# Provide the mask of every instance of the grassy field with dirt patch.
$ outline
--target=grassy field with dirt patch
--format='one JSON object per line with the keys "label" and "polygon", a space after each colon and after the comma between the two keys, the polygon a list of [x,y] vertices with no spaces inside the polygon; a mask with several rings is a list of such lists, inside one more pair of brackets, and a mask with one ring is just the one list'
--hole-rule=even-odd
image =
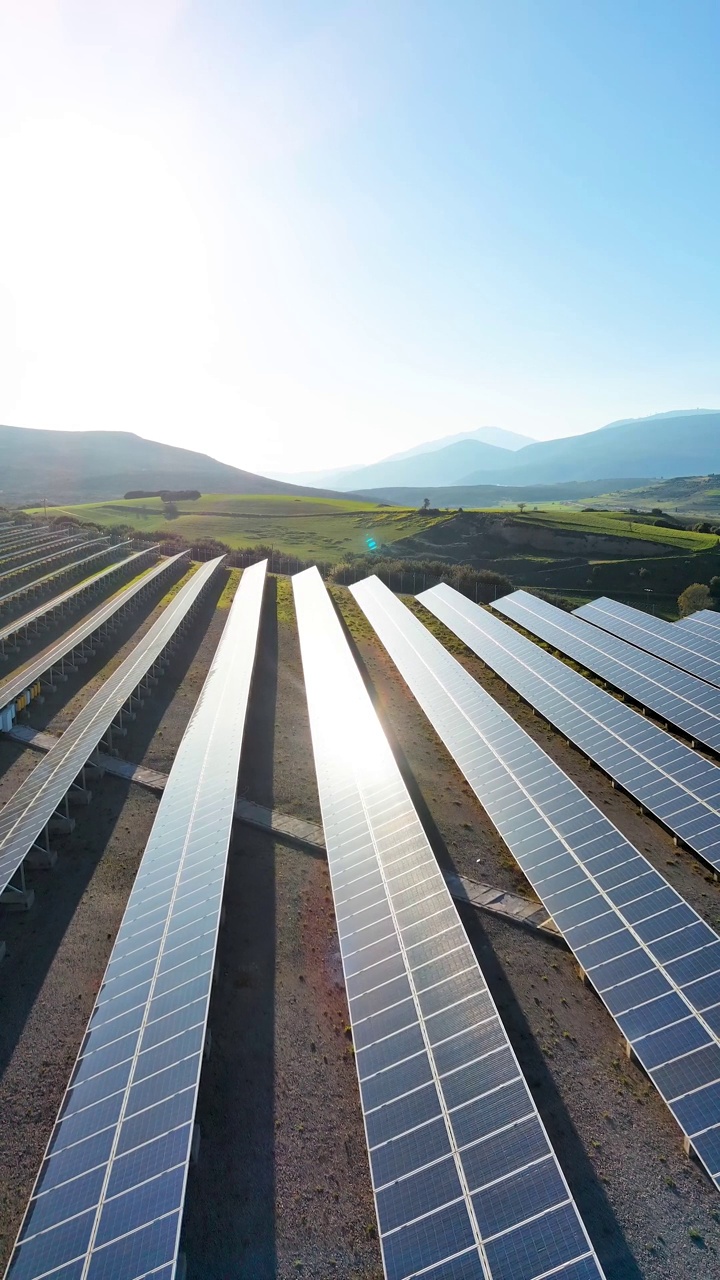
{"label": "grassy field with dirt patch", "polygon": [[585,512],[560,506],[514,514],[514,518],[528,525],[538,525],[569,533],[575,532],[626,537],[656,543],[687,552],[706,551],[716,546],[720,540],[715,534],[696,532],[692,530],[668,528],[643,522],[635,515],[626,511],[604,512]]}
{"label": "grassy field with dirt patch", "polygon": [[207,495],[198,500],[165,504],[159,499],[120,500],[52,509],[53,516],[67,514],[108,527],[129,525],[141,532],[160,530],[179,534],[191,542],[212,537],[236,549],[265,543],[283,554],[334,562],[340,561],[351,553],[366,553],[369,546],[389,545],[399,539],[416,536],[434,525],[450,518],[447,514],[429,516],[412,509],[383,507],[373,503],[340,499],[288,498],[284,496]]}

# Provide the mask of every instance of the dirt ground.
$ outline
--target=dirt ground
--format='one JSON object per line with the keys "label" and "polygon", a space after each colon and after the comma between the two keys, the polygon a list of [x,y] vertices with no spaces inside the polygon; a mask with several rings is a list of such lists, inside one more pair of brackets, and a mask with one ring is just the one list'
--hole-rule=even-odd
{"label": "dirt ground", "polygon": [[[298,1275],[345,1280],[381,1280],[382,1273],[328,877],[325,859],[238,825],[230,855],[216,989],[211,1008],[212,1047],[202,1075],[198,1114],[202,1137],[199,1163],[190,1170],[183,1234],[189,1280],[285,1280]],[[463,919],[609,1280],[709,1280],[720,1275],[720,1199],[703,1172],[683,1155],[678,1129],[646,1076],[625,1058],[616,1028],[591,990],[581,984],[568,951],[544,936],[467,908]],[[33,874],[36,906],[26,915],[0,914],[0,934],[9,949],[0,974],[0,1264],[7,1260],[115,935],[158,803],[151,793],[107,776],[96,784],[92,806],[76,810],[76,832],[56,842],[60,856],[55,872]],[[337,593],[368,681],[439,860],[466,875],[527,894],[528,885],[346,592]],[[288,580],[269,580],[239,783],[240,795],[317,823],[319,814],[302,675]],[[466,651],[462,662],[711,922],[720,924],[720,890],[690,855],[676,850],[670,838]],[[228,615],[217,604],[219,581],[158,687],[119,745],[124,757],[168,771]],[[32,713],[29,723],[57,734],[157,614],[137,614],[87,666]],[[38,761],[36,752],[0,741],[0,804]]]}

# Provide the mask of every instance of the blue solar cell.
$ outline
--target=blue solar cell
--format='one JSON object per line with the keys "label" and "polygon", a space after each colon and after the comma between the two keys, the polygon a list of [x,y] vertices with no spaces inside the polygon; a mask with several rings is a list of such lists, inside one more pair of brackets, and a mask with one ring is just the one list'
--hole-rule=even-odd
{"label": "blue solar cell", "polygon": [[[720,969],[716,954],[720,939],[526,733],[505,713],[407,609],[375,578],[350,588],[451,754],[513,852],[519,842],[518,862],[565,937],[646,1069],[662,1068],[672,1060],[708,1044],[720,1045],[716,1032],[693,1001],[689,984]],[[538,852],[526,857],[522,839],[531,828]],[[673,1097],[662,1093],[676,1118],[683,1124]],[[698,1130],[686,1131],[692,1141]],[[666,1077],[655,1077],[659,1088]],[[715,1087],[720,1103],[720,1080]]]}
{"label": "blue solar cell", "polygon": [[[386,1277],[399,1280],[421,1271],[436,1280],[478,1276],[493,1280],[477,1249],[484,1237],[469,1192],[525,1167],[536,1145],[552,1171],[550,1207],[568,1205],[598,1278],[602,1274],[447,889],[317,571],[306,571],[293,581],[321,805],[351,1017]],[[504,1213],[511,1228],[521,1220],[531,1202],[517,1195],[515,1186],[506,1199],[498,1188],[496,1214]],[[360,933],[356,924],[367,903],[382,905],[383,923]],[[412,1024],[400,1029],[413,1004]],[[467,1174],[470,1168],[478,1175],[474,1186]],[[573,1262],[578,1251],[560,1257]],[[562,1256],[563,1242],[553,1244]]]}
{"label": "blue solar cell", "polygon": [[[33,1280],[82,1254],[82,1280],[133,1280],[149,1274],[174,1274],[192,1127],[200,1073],[224,875],[236,797],[237,778],[265,576],[265,563],[245,571],[214,659],[171,771],[73,1076],[8,1270],[8,1280]],[[80,1217],[69,1220],[63,1184],[94,1169],[96,1174],[81,1184],[94,1206]],[[56,1203],[56,1226],[35,1236],[36,1214],[45,1222],[50,1194]],[[155,901],[163,902],[165,926],[157,930]],[[191,894],[182,891],[190,879],[200,887]],[[110,1066],[113,1045],[119,1058]],[[98,1194],[96,1170],[103,1174]]]}
{"label": "blue solar cell", "polygon": [[712,638],[706,639],[691,631],[685,631],[662,619],[604,597],[573,610],[575,615],[715,686],[720,686],[720,658],[716,643]]}
{"label": "blue solar cell", "polygon": [[577,662],[695,740],[714,750],[720,750],[720,690],[666,662],[524,591],[518,591],[495,602],[493,608]]}

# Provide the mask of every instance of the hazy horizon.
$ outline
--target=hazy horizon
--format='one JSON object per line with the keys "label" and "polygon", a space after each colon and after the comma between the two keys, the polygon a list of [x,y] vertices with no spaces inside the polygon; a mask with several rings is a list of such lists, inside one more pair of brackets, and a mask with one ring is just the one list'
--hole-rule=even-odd
{"label": "hazy horizon", "polygon": [[490,424],[540,440],[584,433],[616,420],[720,401],[720,317],[715,219],[720,181],[713,159],[713,129],[720,102],[715,53],[720,39],[720,12],[713,5],[610,1],[597,10],[559,0],[510,0],[500,8],[483,0],[358,3],[199,0],[0,0],[0,158],[4,179],[0,229],[7,251],[0,275],[0,422],[33,428],[123,430],[205,452],[252,472],[288,473],[362,465],[432,440]]}

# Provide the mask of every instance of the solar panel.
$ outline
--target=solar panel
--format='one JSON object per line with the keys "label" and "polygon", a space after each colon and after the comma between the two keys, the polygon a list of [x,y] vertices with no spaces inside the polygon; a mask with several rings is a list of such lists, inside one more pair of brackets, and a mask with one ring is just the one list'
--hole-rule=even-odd
{"label": "solar panel", "polygon": [[720,752],[720,691],[659,659],[524,591],[517,591],[494,602],[492,607],[551,645],[688,735],[691,739]]}
{"label": "solar panel", "polygon": [[720,1190],[720,938],[517,723],[508,715],[379,580],[372,577],[350,588],[402,675],[552,918],[684,1133],[685,1139]]}
{"label": "solar panel", "polygon": [[720,768],[538,646],[444,583],[419,595],[418,599],[528,702],[672,832],[714,868],[720,870]]}
{"label": "solar panel", "polygon": [[[135,1280],[142,1277],[170,1280],[176,1273],[180,1228],[206,1027],[241,748],[265,576],[266,561],[245,570],[207,678],[174,761],[85,1036],[7,1272],[8,1280]],[[217,560],[200,568],[196,577],[215,571]]]}
{"label": "solar panel", "polygon": [[601,598],[573,610],[574,615],[682,669],[715,686],[720,686],[720,655],[711,638],[707,641],[679,632],[673,624],[607,598]]}
{"label": "solar panel", "polygon": [[61,670],[66,661],[72,666],[69,656],[76,650],[80,650],[100,628],[108,624],[132,601],[152,583],[158,579],[172,573],[179,565],[187,560],[189,552],[185,551],[158,563],[145,575],[102,604],[24,666],[0,683],[0,711],[36,682],[57,668]]}
{"label": "solar panel", "polygon": [[27,567],[25,561],[40,553],[51,552],[62,546],[69,548],[84,541],[76,536],[71,538],[67,535],[46,535],[26,546],[10,551],[0,546],[0,569],[2,576],[6,575],[9,562],[22,562],[13,569],[19,571]]}
{"label": "solar panel", "polygon": [[720,613],[714,610],[707,609],[699,611],[680,620],[674,624],[677,628],[694,627],[712,627],[716,630],[720,629]]}
{"label": "solar panel", "polygon": [[50,573],[39,578],[17,586],[0,597],[0,612],[12,606],[23,598],[40,594],[53,585],[79,572],[91,572],[101,561],[119,554],[132,545],[130,539],[122,542],[109,545],[87,557],[55,569]]}
{"label": "solar panel", "polygon": [[46,527],[39,529],[33,526],[27,529],[22,529],[17,526],[13,529],[5,530],[0,538],[0,546],[5,550],[12,547],[30,544],[50,535],[50,530]]}
{"label": "solar panel", "polygon": [[[90,698],[55,744],[0,811],[0,893],[4,891],[85,764],[135,689],[148,673],[200,597],[223,558],[219,557],[202,565],[165,608],[156,622],[94,696]],[[154,576],[166,566],[161,564],[149,572]]]}
{"label": "solar panel", "polygon": [[55,564],[60,560],[69,556],[78,555],[88,548],[100,546],[109,542],[109,536],[76,543],[47,556],[41,548],[41,554],[29,563],[8,570],[0,575],[0,589],[4,589],[10,585],[10,579],[15,576],[20,576],[38,566]]}
{"label": "solar panel", "polygon": [[438,866],[316,568],[292,578],[318,783],[385,1272],[389,1280],[419,1275],[484,1280],[525,1280],[544,1275],[598,1277],[603,1274]]}
{"label": "solar panel", "polygon": [[125,576],[129,571],[137,572],[156,560],[159,555],[159,547],[155,545],[143,549],[106,568],[37,606],[0,629],[0,655],[6,656],[6,648],[16,648],[20,638],[35,634],[54,619],[54,615],[66,607],[82,603],[85,597],[90,597],[107,586],[117,577]]}

